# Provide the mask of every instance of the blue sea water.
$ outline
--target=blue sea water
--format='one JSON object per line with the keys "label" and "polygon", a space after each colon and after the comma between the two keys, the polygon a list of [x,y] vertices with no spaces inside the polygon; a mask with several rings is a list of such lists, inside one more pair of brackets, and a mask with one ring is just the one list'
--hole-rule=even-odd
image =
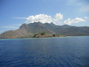
{"label": "blue sea water", "polygon": [[28,39],[4,39],[0,40],[0,67],[89,67],[89,36],[83,36],[79,37],[71,37],[55,38],[36,38],[30,39],[32,38]]}

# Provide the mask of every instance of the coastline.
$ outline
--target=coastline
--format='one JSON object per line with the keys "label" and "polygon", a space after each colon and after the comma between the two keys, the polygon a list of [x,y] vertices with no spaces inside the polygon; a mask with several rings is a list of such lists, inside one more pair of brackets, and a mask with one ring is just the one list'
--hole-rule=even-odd
{"label": "coastline", "polygon": [[48,39],[59,38],[67,38],[78,37],[86,37],[84,36],[67,36],[65,37],[53,37],[41,38],[12,38],[4,39],[0,39],[1,40],[16,40],[19,39],[17,40],[22,39]]}

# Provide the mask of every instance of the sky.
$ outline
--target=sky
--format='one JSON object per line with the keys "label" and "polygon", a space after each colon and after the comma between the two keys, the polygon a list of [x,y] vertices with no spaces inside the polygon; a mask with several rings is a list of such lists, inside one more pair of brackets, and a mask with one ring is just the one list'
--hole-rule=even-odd
{"label": "sky", "polygon": [[5,31],[11,30],[15,30],[19,28],[21,25],[21,24],[25,23],[27,24],[35,22],[50,23],[52,22],[53,23],[57,25],[63,25],[65,24],[75,26],[89,26],[89,0],[0,0],[0,33],[1,33]]}

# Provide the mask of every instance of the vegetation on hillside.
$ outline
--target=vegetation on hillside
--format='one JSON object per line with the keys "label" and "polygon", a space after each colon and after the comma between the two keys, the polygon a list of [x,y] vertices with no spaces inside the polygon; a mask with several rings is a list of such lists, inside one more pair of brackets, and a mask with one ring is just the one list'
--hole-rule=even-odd
{"label": "vegetation on hillside", "polygon": [[53,34],[46,34],[46,32],[41,32],[40,34],[36,33],[33,35],[33,38],[42,38],[55,37],[66,37],[66,36]]}

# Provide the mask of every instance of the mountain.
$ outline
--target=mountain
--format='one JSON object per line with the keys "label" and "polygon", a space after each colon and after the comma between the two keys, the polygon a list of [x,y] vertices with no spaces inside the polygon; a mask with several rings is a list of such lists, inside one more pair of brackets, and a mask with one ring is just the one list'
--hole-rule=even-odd
{"label": "mountain", "polygon": [[33,35],[33,34],[37,33],[46,32],[48,34],[54,34],[58,35],[71,36],[82,36],[89,35],[89,27],[79,27],[66,25],[60,26],[61,25],[56,25],[52,23],[47,23],[43,24],[39,22],[36,22],[28,24],[23,24],[18,28],[20,29],[7,31],[1,34],[0,35],[0,39],[12,38],[16,38],[27,37],[32,37]]}

